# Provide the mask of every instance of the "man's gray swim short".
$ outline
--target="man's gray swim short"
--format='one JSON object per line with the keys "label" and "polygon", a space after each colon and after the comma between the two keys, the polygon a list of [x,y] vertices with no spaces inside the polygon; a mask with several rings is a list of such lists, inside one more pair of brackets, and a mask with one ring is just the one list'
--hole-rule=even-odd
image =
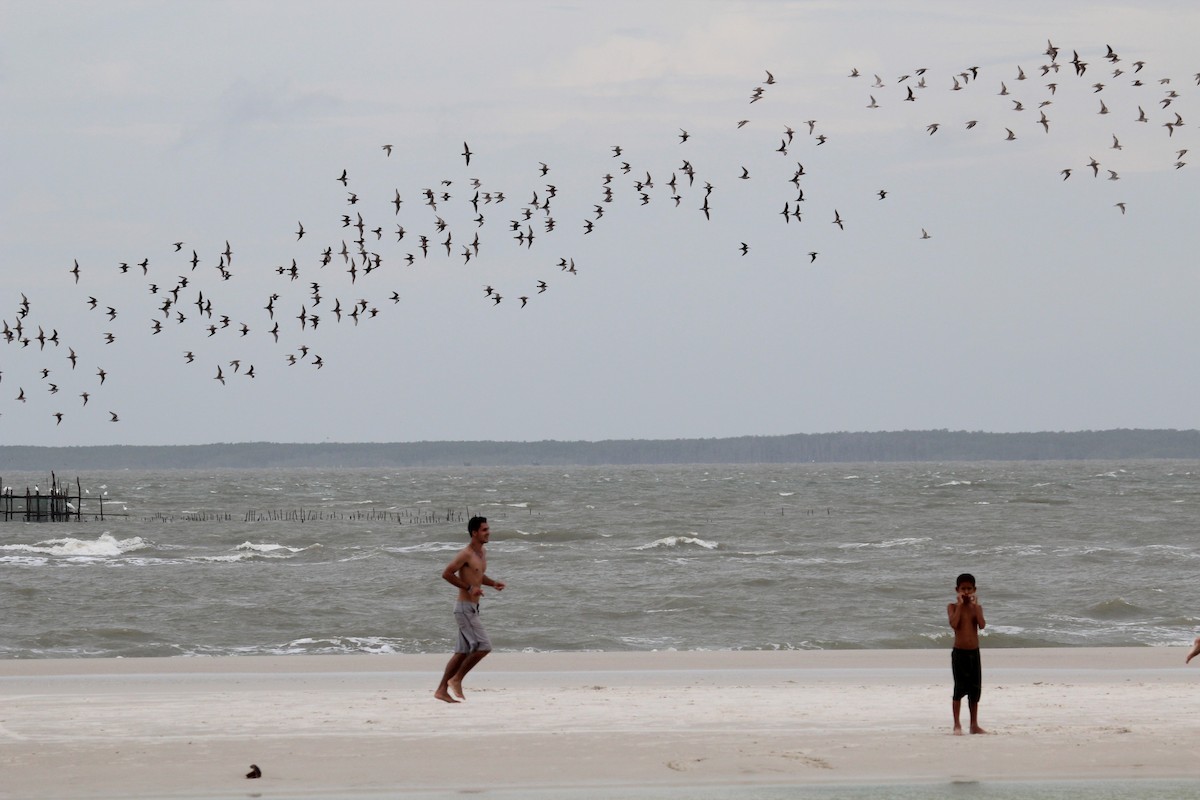
{"label": "man's gray swim short", "polygon": [[490,640],[482,625],[479,611],[480,607],[478,603],[462,601],[455,601],[454,615],[459,627],[459,632],[454,652],[459,653],[487,652],[493,649]]}

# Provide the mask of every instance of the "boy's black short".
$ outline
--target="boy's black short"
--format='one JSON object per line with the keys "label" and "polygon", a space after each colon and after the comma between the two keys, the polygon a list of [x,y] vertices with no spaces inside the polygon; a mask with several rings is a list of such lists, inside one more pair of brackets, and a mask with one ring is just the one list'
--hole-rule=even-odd
{"label": "boy's black short", "polygon": [[951,653],[952,673],[954,682],[953,695],[952,699],[956,701],[965,696],[972,703],[976,703],[980,700],[982,688],[982,675],[980,649],[967,649],[953,648]]}

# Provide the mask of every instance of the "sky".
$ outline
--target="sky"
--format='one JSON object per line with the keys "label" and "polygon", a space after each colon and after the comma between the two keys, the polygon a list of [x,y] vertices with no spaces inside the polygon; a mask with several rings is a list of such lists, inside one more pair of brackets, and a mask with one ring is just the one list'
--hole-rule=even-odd
{"label": "sky", "polygon": [[43,2],[0,0],[0,318],[12,337],[0,339],[0,444],[41,445],[675,438],[940,428],[997,432],[1200,427],[1197,186],[1200,8],[1188,2],[701,2]]}

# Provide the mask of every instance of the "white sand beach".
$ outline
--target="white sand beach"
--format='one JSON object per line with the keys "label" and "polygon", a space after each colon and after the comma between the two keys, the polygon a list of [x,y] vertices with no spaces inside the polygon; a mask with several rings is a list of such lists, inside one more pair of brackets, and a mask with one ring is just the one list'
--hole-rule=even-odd
{"label": "white sand beach", "polygon": [[[439,655],[324,656],[0,661],[0,797],[333,796],[358,793],[458,793],[494,789],[794,785],[1083,779],[1200,778],[1195,749],[1200,720],[1196,712],[1200,665],[1184,666],[1184,648],[984,649],[983,736],[951,736],[949,652],[938,650],[742,652],[495,653],[468,677],[467,702],[451,706],[431,696],[446,657]],[[258,781],[243,777],[253,762],[263,770]]]}

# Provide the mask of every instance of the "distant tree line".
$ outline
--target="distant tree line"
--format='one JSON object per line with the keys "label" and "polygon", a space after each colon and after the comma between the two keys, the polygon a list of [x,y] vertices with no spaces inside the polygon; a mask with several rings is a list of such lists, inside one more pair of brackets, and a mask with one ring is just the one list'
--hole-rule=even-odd
{"label": "distant tree line", "polygon": [[832,463],[944,461],[1200,459],[1200,430],[1120,429],[1102,431],[999,433],[942,430],[882,432],[847,432],[694,439],[507,442],[500,441],[381,443],[229,443],[202,445],[41,447],[0,445],[0,476],[4,471],[202,468],[359,468],[545,465],[549,466],[736,463]]}

